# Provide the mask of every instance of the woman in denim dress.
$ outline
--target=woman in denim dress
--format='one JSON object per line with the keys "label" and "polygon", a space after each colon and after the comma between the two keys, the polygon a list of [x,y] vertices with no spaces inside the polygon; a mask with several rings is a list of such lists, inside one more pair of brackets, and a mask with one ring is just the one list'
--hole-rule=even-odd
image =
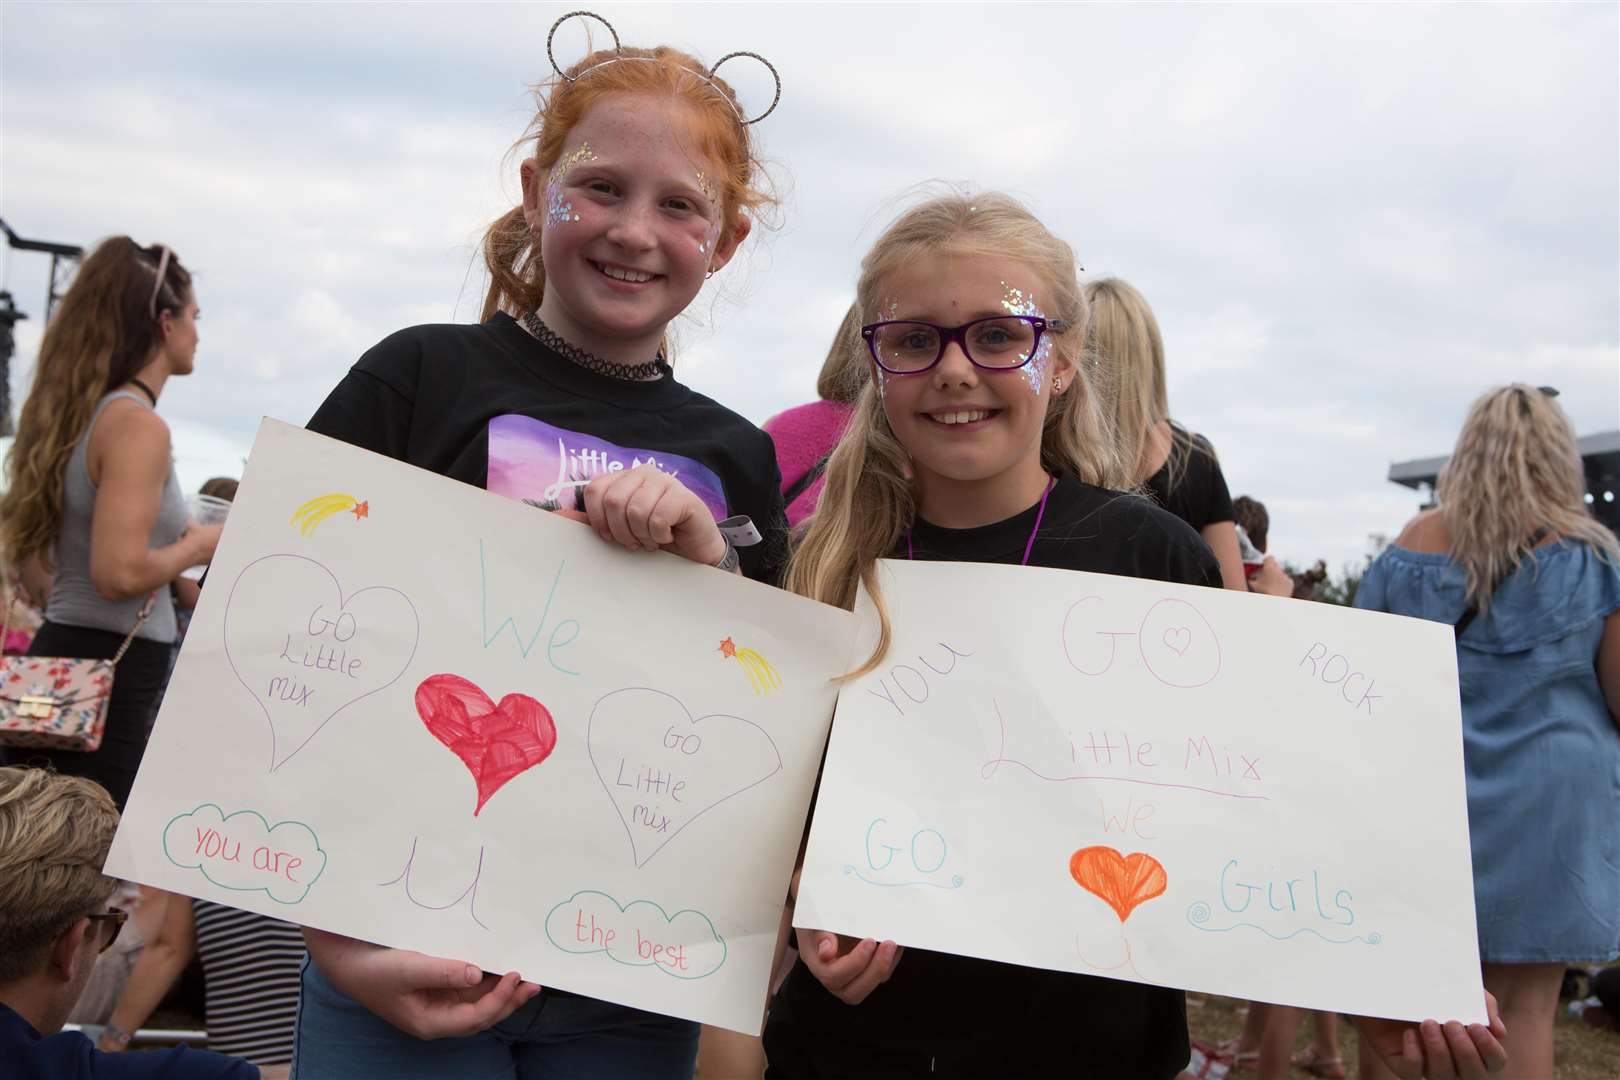
{"label": "woman in denim dress", "polygon": [[1571,425],[1550,390],[1515,384],[1490,391],[1475,403],[1437,485],[1438,507],[1418,515],[1367,570],[1355,606],[1444,622],[1457,627],[1457,647],[1478,936],[1486,988],[1497,996],[1506,1028],[1510,1078],[1553,1076],[1553,1028],[1562,974],[1567,963],[1601,963],[1617,958],[1620,939],[1620,543],[1585,508],[1584,476]]}

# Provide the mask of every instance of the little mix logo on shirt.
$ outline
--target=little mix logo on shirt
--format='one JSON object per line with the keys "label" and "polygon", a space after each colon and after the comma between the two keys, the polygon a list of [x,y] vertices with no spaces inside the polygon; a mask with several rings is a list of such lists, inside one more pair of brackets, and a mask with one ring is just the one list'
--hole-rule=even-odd
{"label": "little mix logo on shirt", "polygon": [[488,430],[488,460],[486,486],[489,491],[538,504],[573,505],[573,489],[584,486],[597,476],[649,464],[672,476],[700,497],[718,521],[729,514],[720,479],[703,464],[681,455],[620,446],[603,439],[563,429],[524,415],[507,414],[491,420]]}

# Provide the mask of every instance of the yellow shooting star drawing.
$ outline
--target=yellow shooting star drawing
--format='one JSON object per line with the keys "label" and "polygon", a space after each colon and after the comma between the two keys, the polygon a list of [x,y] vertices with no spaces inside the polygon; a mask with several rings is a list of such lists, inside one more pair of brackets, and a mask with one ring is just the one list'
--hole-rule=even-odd
{"label": "yellow shooting star drawing", "polygon": [[755,693],[763,696],[781,687],[781,679],[769,662],[759,653],[749,648],[736,646],[731,637],[727,636],[721,643],[718,650],[725,658],[737,660],[747,675]]}
{"label": "yellow shooting star drawing", "polygon": [[349,512],[353,513],[357,522],[369,516],[369,504],[348,494],[332,493],[316,497],[299,506],[292,516],[290,523],[299,529],[301,536],[310,537],[322,522],[338,513]]}

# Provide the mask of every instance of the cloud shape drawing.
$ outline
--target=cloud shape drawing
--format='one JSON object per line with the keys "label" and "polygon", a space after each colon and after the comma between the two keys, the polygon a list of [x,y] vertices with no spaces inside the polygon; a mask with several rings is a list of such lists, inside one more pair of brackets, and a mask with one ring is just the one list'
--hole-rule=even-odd
{"label": "cloud shape drawing", "polygon": [[311,827],[299,821],[284,821],[272,826],[257,811],[243,810],[226,815],[218,805],[208,803],[173,818],[164,829],[163,848],[170,861],[184,869],[195,869],[216,886],[236,891],[262,891],[279,903],[289,905],[302,901],[326,867],[327,857]]}
{"label": "cloud shape drawing", "polygon": [[697,979],[713,974],[724,964],[728,948],[707,916],[691,908],[669,914],[656,902],[638,899],[622,906],[611,895],[595,890],[582,890],[557,905],[548,914],[544,928],[552,944],[563,951],[580,954],[604,953],[611,959],[626,966],[655,967],[674,978]]}

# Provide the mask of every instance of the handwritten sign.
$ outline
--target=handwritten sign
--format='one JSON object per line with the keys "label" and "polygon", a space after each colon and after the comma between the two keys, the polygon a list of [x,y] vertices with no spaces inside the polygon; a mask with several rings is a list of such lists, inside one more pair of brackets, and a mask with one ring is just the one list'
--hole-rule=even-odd
{"label": "handwritten sign", "polygon": [[[886,562],[882,569],[895,639],[883,666],[842,689],[793,921],[799,925],[994,960],[1301,1006],[1396,1018],[1484,1020],[1473,906],[1454,645],[1447,625],[1274,598],[1047,569],[985,565]],[[875,638],[875,616],[864,592],[856,608],[865,649]]]}
{"label": "handwritten sign", "polygon": [[760,1028],[779,920],[836,692],[830,678],[847,669],[853,616],[671,556],[622,553],[573,521],[272,421],[264,422],[107,865],[110,874],[356,937],[458,959],[599,998],[751,1032]]}

